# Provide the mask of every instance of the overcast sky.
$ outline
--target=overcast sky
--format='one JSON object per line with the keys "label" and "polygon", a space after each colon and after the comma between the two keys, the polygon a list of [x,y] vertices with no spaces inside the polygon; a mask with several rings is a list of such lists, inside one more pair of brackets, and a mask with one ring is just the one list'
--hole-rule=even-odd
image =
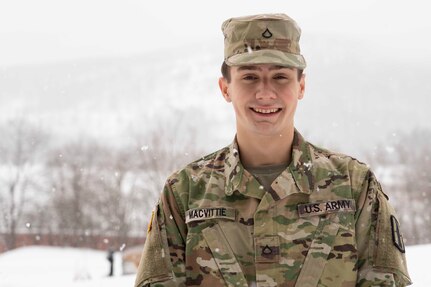
{"label": "overcast sky", "polygon": [[217,42],[222,50],[222,36],[220,30],[221,22],[229,17],[268,12],[280,12],[285,13],[296,19],[302,28],[304,35],[334,33],[342,36],[374,42],[380,48],[386,49],[388,53],[413,55],[417,59],[429,59],[431,54],[431,44],[430,40],[431,22],[429,15],[430,2],[426,1],[371,0],[351,1],[340,0],[336,1],[295,1],[223,0],[211,1],[193,0],[177,1],[117,0],[0,0],[0,67],[19,64],[36,63],[69,59],[134,54],[161,48],[183,46],[198,42]]}

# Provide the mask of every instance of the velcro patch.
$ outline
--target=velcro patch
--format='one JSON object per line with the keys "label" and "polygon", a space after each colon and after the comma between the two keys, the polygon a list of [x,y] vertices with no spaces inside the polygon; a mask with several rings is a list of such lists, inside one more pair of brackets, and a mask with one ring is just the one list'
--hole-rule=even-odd
{"label": "velcro patch", "polygon": [[326,214],[330,213],[347,212],[354,212],[356,209],[355,200],[351,199],[342,199],[338,200],[332,200],[324,202],[320,202],[301,204],[298,205],[298,211],[299,217],[307,217]]}
{"label": "velcro patch", "polygon": [[255,247],[255,261],[261,263],[269,263],[273,262],[273,263],[277,262],[278,263],[280,259],[280,245],[279,238],[277,235],[273,236],[257,237],[254,239]]}
{"label": "velcro patch", "polygon": [[206,208],[197,208],[186,211],[186,218],[185,222],[187,223],[195,221],[213,219],[225,219],[235,221],[236,217],[236,211],[234,208],[224,207],[210,207]]}
{"label": "velcro patch", "polygon": [[398,220],[392,214],[390,217],[391,222],[392,234],[393,244],[394,242],[394,244],[400,252],[405,253],[405,246],[404,244],[402,235],[400,231],[399,224]]}

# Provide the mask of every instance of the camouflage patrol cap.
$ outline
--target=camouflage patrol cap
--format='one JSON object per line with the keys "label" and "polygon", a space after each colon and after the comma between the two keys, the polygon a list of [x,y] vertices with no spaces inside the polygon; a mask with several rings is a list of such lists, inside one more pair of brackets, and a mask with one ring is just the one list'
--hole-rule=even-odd
{"label": "camouflage patrol cap", "polygon": [[293,19],[284,14],[260,14],[235,18],[231,18],[223,22],[222,29],[225,38],[224,43],[224,59],[227,65],[232,66],[238,65],[261,64],[273,64],[303,69],[307,66],[304,58],[300,53],[300,48],[299,43],[301,32],[300,28]]}

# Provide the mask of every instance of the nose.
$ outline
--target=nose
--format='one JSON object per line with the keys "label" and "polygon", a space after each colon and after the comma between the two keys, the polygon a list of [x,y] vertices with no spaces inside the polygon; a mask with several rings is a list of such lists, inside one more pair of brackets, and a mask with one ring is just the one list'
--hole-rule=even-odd
{"label": "nose", "polygon": [[274,90],[272,88],[270,84],[267,80],[263,80],[260,84],[256,93],[256,99],[261,100],[275,99],[276,98],[276,94]]}

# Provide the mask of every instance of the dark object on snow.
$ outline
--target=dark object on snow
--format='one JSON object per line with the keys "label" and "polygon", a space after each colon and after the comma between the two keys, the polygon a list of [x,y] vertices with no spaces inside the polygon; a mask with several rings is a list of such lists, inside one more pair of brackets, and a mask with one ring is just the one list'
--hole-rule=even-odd
{"label": "dark object on snow", "polygon": [[107,259],[110,263],[110,271],[108,275],[109,276],[113,276],[114,272],[113,274],[114,268],[114,254],[113,250],[109,249],[108,252]]}

